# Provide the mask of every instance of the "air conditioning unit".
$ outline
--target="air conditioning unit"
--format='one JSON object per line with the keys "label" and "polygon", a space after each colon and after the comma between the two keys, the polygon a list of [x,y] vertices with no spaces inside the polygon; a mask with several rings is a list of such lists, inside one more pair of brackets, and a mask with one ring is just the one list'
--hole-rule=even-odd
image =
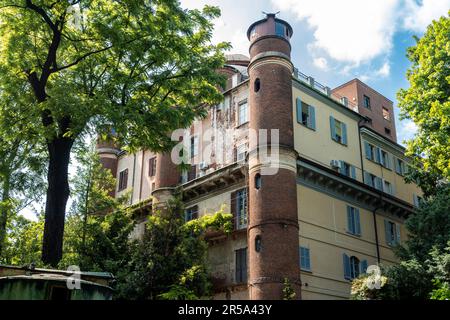
{"label": "air conditioning unit", "polygon": [[340,162],[337,160],[332,160],[330,164],[332,168],[339,168],[340,166]]}
{"label": "air conditioning unit", "polygon": [[209,167],[209,165],[205,162],[201,162],[199,165],[199,169],[202,171],[206,171]]}

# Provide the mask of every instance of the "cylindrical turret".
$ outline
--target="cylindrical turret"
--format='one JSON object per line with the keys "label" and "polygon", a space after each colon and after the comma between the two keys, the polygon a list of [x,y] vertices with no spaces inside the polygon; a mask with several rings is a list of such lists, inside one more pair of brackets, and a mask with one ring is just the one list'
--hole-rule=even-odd
{"label": "cylindrical turret", "polygon": [[[282,299],[283,283],[286,277],[300,299],[299,241],[297,203],[296,167],[297,154],[294,148],[292,80],[293,65],[290,60],[291,47],[289,41],[293,33],[291,26],[286,22],[276,18],[274,14],[267,14],[266,18],[251,25],[248,31],[248,37],[250,41],[250,63],[248,69],[250,80],[250,128],[258,135],[261,129],[268,129],[268,150],[279,147],[279,169],[275,175],[265,175],[263,169],[271,165],[259,158],[263,143],[250,140],[249,163],[249,222],[248,233],[249,267],[249,287],[251,299]],[[270,140],[272,130],[279,130],[279,146]]]}
{"label": "cylindrical turret", "polygon": [[156,208],[160,204],[164,205],[173,195],[174,187],[179,183],[180,175],[176,164],[172,161],[171,156],[171,152],[167,152],[165,153],[160,153],[157,155],[156,166],[156,171],[155,188],[152,193],[153,198],[154,196],[153,207]]}
{"label": "cylindrical turret", "polygon": [[[105,140],[97,139],[96,150],[98,154],[100,162],[105,169],[110,170],[111,174],[115,179],[117,177],[118,157],[120,150],[115,143],[111,140]],[[113,197],[115,196],[115,188],[108,193]]]}

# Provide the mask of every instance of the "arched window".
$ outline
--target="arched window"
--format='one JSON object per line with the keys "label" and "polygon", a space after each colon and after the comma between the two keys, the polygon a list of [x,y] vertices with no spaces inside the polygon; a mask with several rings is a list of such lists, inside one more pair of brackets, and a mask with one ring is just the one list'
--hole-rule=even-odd
{"label": "arched window", "polygon": [[360,272],[360,263],[359,259],[354,256],[351,256],[350,259],[350,275],[352,279],[356,278],[359,276]]}
{"label": "arched window", "polygon": [[254,83],[254,90],[256,93],[259,92],[261,85],[260,79],[258,78],[257,78]]}
{"label": "arched window", "polygon": [[262,179],[260,174],[258,172],[255,176],[255,189],[259,190],[261,187],[262,181],[261,181]]}

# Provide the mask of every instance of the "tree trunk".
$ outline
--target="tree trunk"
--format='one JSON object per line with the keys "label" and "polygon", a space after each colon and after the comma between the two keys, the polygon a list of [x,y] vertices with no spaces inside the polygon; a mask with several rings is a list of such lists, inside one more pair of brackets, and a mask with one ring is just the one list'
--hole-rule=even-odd
{"label": "tree trunk", "polygon": [[69,195],[68,170],[71,149],[74,141],[68,138],[62,138],[58,137],[48,143],[49,158],[48,175],[48,184],[45,213],[45,222],[42,253],[42,261],[46,264],[56,267],[62,257],[63,240],[66,206]]}
{"label": "tree trunk", "polygon": [[0,256],[1,256],[4,249],[5,242],[6,236],[6,231],[8,215],[9,208],[9,204],[10,194],[9,196],[10,190],[10,185],[9,176],[6,176],[3,185],[2,195],[1,200],[2,204],[0,204]]}

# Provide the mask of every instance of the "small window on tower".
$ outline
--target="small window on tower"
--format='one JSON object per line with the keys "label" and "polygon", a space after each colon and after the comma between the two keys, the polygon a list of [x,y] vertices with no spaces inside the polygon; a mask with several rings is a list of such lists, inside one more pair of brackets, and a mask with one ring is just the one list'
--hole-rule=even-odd
{"label": "small window on tower", "polygon": [[275,32],[277,36],[279,36],[284,37],[285,35],[285,25],[279,22],[276,22],[276,28]]}
{"label": "small window on tower", "polygon": [[255,189],[259,190],[261,187],[261,182],[262,184],[261,178],[261,174],[257,173],[255,176]]}
{"label": "small window on tower", "polygon": [[383,118],[388,121],[390,121],[390,113],[388,109],[384,107],[382,109],[383,114]]}
{"label": "small window on tower", "polygon": [[254,90],[256,93],[260,91],[261,83],[260,84],[260,80],[261,79],[257,78],[254,83]]}

